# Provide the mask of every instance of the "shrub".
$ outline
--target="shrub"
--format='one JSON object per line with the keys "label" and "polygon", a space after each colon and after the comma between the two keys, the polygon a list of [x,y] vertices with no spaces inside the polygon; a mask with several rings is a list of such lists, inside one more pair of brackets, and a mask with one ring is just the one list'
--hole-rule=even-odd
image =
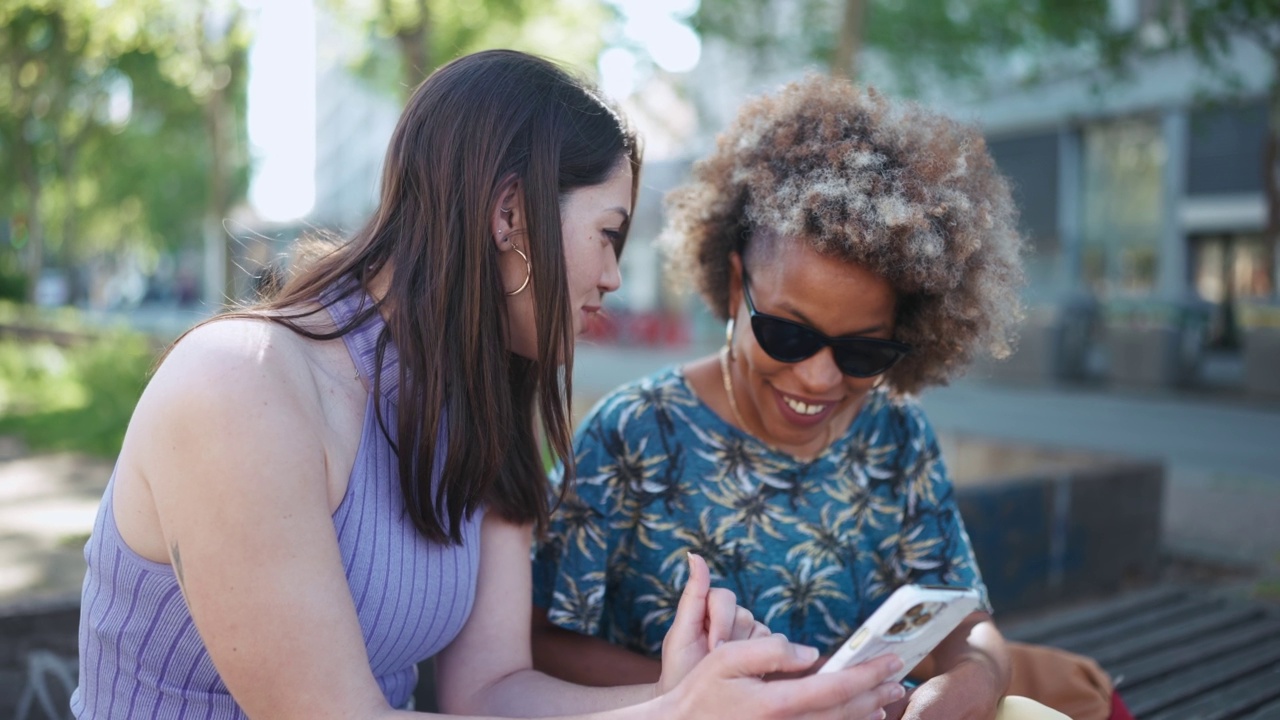
{"label": "shrub", "polygon": [[71,450],[111,458],[118,453],[129,418],[145,384],[157,351],[146,336],[124,331],[113,332],[64,347],[47,341],[0,340],[0,434],[17,435],[34,451]]}

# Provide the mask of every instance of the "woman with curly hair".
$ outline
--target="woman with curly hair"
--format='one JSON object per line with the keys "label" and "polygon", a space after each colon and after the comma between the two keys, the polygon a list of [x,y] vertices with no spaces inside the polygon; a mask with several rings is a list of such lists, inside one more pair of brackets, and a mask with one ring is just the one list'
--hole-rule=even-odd
{"label": "woman with curly hair", "polygon": [[[994,718],[1011,676],[1006,646],[990,617],[985,591],[933,431],[913,395],[927,386],[948,383],[980,352],[1007,356],[1020,315],[1021,244],[1013,201],[977,130],[841,81],[813,76],[746,105],[710,156],[695,165],[692,181],[669,196],[670,226],[664,238],[676,269],[700,290],[713,313],[726,322],[726,344],[720,352],[624,386],[603,399],[585,420],[576,437],[576,491],[553,514],[551,534],[535,558],[535,665],[553,674],[590,684],[615,684],[657,677],[662,637],[671,620],[687,552],[705,556],[714,575],[775,632],[832,651],[901,584],[963,585],[979,590],[985,603],[933,652],[934,676],[887,710],[913,718]],[[1005,715],[1024,702],[1004,702]],[[1038,713],[1058,714],[1028,701]]]}

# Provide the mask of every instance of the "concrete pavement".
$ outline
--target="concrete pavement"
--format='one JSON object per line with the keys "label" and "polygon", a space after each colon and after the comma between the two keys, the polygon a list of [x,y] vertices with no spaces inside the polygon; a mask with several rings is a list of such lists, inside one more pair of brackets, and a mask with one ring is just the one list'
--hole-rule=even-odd
{"label": "concrete pavement", "polygon": [[1280,404],[1268,409],[1262,403],[1224,403],[1202,394],[1130,393],[1102,388],[1022,387],[963,381],[951,387],[930,390],[922,399],[931,419],[940,429],[1016,441],[1160,459],[1166,466],[1164,537],[1166,547],[1181,554],[1253,564],[1272,564],[1280,560],[1280,416]]}
{"label": "concrete pavement", "polygon": [[110,461],[69,453],[28,456],[7,439],[0,443],[0,605],[19,600],[68,597],[79,593],[85,570],[83,550],[111,470]]}

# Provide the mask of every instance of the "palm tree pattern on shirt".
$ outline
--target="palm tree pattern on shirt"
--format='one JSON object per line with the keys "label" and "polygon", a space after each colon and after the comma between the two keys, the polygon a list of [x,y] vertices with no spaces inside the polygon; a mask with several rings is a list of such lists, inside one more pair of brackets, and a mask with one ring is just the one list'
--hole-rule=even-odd
{"label": "palm tree pattern on shirt", "polygon": [[548,537],[538,546],[534,557],[535,601],[555,624],[656,655],[674,614],[687,574],[686,554],[693,551],[708,560],[715,584],[734,590],[740,602],[778,633],[826,649],[846,638],[896,587],[909,582],[970,586],[985,592],[932,429],[915,400],[872,391],[850,429],[819,457],[805,462],[775,449],[727,424],[694,394],[679,369],[669,369],[613,391],[590,412],[575,438],[576,490],[556,509]]}

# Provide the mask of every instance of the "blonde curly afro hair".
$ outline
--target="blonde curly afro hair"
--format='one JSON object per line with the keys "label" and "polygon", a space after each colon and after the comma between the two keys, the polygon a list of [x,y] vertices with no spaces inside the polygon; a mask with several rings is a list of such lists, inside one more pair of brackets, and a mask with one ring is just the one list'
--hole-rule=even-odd
{"label": "blonde curly afro hair", "polygon": [[727,320],[732,252],[755,256],[778,248],[748,248],[755,243],[805,242],[818,252],[865,267],[889,280],[897,295],[895,339],[913,345],[913,351],[890,370],[886,379],[897,393],[914,393],[929,385],[948,383],[982,350],[1000,359],[1010,354],[1021,315],[1021,239],[1008,184],[996,169],[980,132],[909,102],[891,102],[870,88],[865,92],[842,80],[812,76],[744,105],[733,125],[718,138],[716,152],[694,165],[692,181],[668,194],[669,225],[662,238],[673,271],[699,289],[716,317]]}

